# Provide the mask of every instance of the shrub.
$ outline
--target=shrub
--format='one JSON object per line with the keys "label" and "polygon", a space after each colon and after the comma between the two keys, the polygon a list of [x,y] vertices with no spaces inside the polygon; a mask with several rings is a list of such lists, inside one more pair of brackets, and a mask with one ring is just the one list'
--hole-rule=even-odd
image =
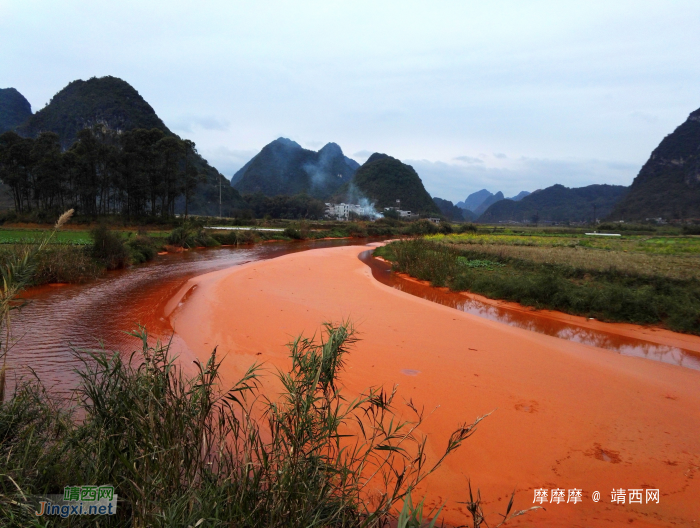
{"label": "shrub", "polygon": [[682,232],[683,234],[688,235],[700,235],[700,225],[696,224],[685,224],[687,225],[683,225]]}
{"label": "shrub", "polygon": [[[35,269],[30,282],[32,286],[54,283],[83,283],[98,277],[103,273],[103,267],[91,257],[91,247],[68,244],[50,244],[35,256]],[[21,256],[31,249],[32,244],[5,244],[0,249],[0,266],[5,266],[8,262]]]}
{"label": "shrub", "polygon": [[286,237],[295,240],[300,240],[304,238],[299,230],[292,227],[288,227],[284,229],[283,234]]}
{"label": "shrub", "polygon": [[157,251],[155,243],[153,239],[144,235],[138,235],[131,238],[125,243],[130,253],[130,259],[133,264],[138,264],[153,260],[157,254]]}
{"label": "shrub", "polygon": [[168,243],[174,246],[186,248],[205,247],[215,247],[221,245],[218,241],[207,233],[203,227],[189,224],[185,224],[174,229],[168,237]]}
{"label": "shrub", "polygon": [[98,277],[103,273],[103,268],[91,256],[91,248],[87,246],[79,246],[67,244],[54,244],[49,246],[37,256],[37,268],[32,280],[32,285],[37,285],[53,283],[83,283]]}
{"label": "shrub", "polygon": [[448,222],[442,221],[439,226],[439,232],[442,234],[449,234],[453,233],[453,229],[452,225]]}
{"label": "shrub", "polygon": [[459,233],[476,233],[478,230],[476,226],[474,224],[470,223],[464,223],[458,229]]}
{"label": "shrub", "polygon": [[349,236],[355,238],[366,238],[368,235],[368,231],[366,227],[362,224],[354,223],[348,223],[347,230]]}
{"label": "shrub", "polygon": [[409,223],[404,230],[404,234],[415,235],[421,235],[434,234],[438,233],[439,229],[437,225],[430,221],[425,219],[422,219],[417,221]]}
{"label": "shrub", "polygon": [[126,267],[130,261],[130,252],[121,236],[119,234],[112,231],[104,224],[100,224],[89,232],[93,239],[92,252],[92,256],[99,261],[108,269],[112,270]]}
{"label": "shrub", "polygon": [[381,213],[383,214],[385,219],[390,220],[400,220],[400,214],[397,210],[393,209],[386,209]]}

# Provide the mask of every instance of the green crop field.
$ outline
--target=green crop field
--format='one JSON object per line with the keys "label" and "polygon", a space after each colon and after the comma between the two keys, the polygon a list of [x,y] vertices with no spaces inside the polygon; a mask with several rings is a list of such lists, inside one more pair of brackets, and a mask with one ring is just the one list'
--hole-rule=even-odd
{"label": "green crop field", "polygon": [[[0,244],[16,244],[39,243],[51,230],[27,229],[4,229],[0,228]],[[56,233],[51,242],[57,244],[89,245],[93,242],[89,230],[61,230]],[[169,231],[154,231],[148,233],[149,236],[161,238],[169,236]],[[134,231],[118,231],[122,236],[126,237]]]}
{"label": "green crop field", "polygon": [[376,250],[376,254],[393,262],[394,269],[456,291],[469,291],[497,299],[504,299],[539,308],[547,308],[603,320],[660,325],[675,331],[700,334],[700,238],[687,236],[641,236],[601,237],[572,234],[552,235],[503,233],[433,235],[408,241],[395,242]]}
{"label": "green crop field", "polygon": [[508,246],[556,247],[577,247],[612,251],[633,252],[666,255],[700,255],[700,236],[667,236],[627,235],[618,237],[596,236],[581,234],[512,234],[506,232],[502,234],[478,233],[470,233],[443,235],[433,235],[425,238],[433,241],[456,245],[476,245],[487,246],[491,245]]}

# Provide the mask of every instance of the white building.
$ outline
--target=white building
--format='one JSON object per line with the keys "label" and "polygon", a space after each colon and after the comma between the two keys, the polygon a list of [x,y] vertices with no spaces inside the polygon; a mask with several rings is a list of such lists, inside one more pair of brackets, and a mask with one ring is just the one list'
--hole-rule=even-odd
{"label": "white building", "polygon": [[[417,218],[421,215],[411,213],[411,211],[406,210],[402,210],[397,207],[388,207],[384,209],[387,210],[393,210],[397,212],[399,214],[400,218],[405,218],[409,219],[413,218]],[[398,199],[397,202],[399,202]]]}
{"label": "white building", "polygon": [[373,206],[363,206],[355,204],[350,204],[342,203],[338,204],[326,203],[326,208],[325,212],[327,216],[334,219],[346,221],[349,220],[351,213],[361,217],[368,217],[373,220],[383,215],[376,212]]}

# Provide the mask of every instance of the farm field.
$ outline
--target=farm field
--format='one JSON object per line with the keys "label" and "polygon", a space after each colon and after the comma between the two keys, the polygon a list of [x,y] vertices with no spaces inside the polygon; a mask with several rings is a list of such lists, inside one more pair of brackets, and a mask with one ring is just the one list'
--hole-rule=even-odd
{"label": "farm field", "polygon": [[647,236],[599,237],[580,235],[550,235],[478,234],[435,235],[409,241],[395,242],[374,252],[392,262],[395,270],[456,291],[468,291],[492,298],[512,301],[538,308],[546,308],[603,320],[658,325],[680,332],[700,334],[700,237]]}
{"label": "farm field", "polygon": [[[32,229],[0,228],[0,244],[18,244],[39,243],[50,230],[50,226],[45,229]],[[65,229],[57,232],[50,243],[57,244],[87,245],[92,244],[92,239],[90,235],[90,229],[86,227],[83,229]],[[149,231],[148,235],[152,237],[164,238],[168,236],[171,231]],[[132,233],[136,232],[133,230],[117,230],[118,233],[125,237]]]}

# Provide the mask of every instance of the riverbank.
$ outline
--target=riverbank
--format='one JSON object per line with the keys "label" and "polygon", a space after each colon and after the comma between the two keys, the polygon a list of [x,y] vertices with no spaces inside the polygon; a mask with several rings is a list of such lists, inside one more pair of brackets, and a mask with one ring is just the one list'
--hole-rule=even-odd
{"label": "riverbank", "polygon": [[[126,268],[145,263],[170,253],[181,253],[189,250],[224,246],[247,247],[263,243],[355,239],[363,239],[369,237],[384,238],[416,228],[398,221],[395,225],[390,222],[367,226],[363,223],[328,223],[325,229],[313,229],[306,223],[287,223],[287,228],[201,226],[195,224],[177,227],[172,231],[147,231],[142,228],[126,228],[111,230],[104,226],[94,227],[89,230],[84,226],[72,226],[70,230],[58,232],[37,259],[36,267],[31,283],[34,287],[53,284],[85,284],[104,276],[107,271]],[[20,228],[0,228],[0,266],[19,257],[42,241],[51,229],[34,225]]]}
{"label": "riverbank", "polygon": [[[305,252],[200,276],[185,285],[170,308],[172,327],[198,357],[206,357],[215,345],[226,358],[221,372],[228,383],[235,381],[254,361],[264,361],[268,367],[289,368],[285,343],[302,330],[309,335],[319,330],[321,322],[349,318],[358,326],[361,340],[348,358],[346,375],[341,380],[351,395],[371,385],[399,383],[400,396],[435,410],[422,428],[433,454],[443,448],[454,426],[495,409],[478,430],[427,484],[430,505],[446,502],[445,519],[458,525],[466,521],[460,501],[466,500],[466,478],[481,488],[488,512],[500,511],[513,487],[517,489],[515,509],[531,506],[535,489],[583,489],[582,504],[546,504],[547,512],[538,511],[521,518],[523,525],[550,526],[618,526],[632,519],[635,526],[694,525],[700,482],[695,477],[700,470],[700,440],[694,427],[700,417],[700,375],[695,371],[630,357],[492,322],[417,298],[378,283],[357,256],[367,247],[346,247]],[[660,488],[660,504],[624,505],[610,503],[612,488],[636,489]],[[597,490],[603,499],[595,504],[590,497]]]}
{"label": "riverbank", "polygon": [[361,256],[361,260],[371,268],[374,279],[399,290],[462,311],[512,326],[628,355],[650,359],[700,370],[700,337],[692,335],[674,332],[653,326],[643,326],[626,323],[610,323],[556,311],[525,306],[513,302],[493,299],[469,292],[453,292],[449,288],[432,286],[430,282],[414,278],[404,273],[391,271],[391,262],[373,255],[371,250]]}
{"label": "riverbank", "polygon": [[588,247],[589,240],[556,242],[546,240],[547,245],[510,245],[508,237],[467,237],[460,236],[440,240],[422,239],[393,243],[378,249],[377,254],[392,262],[394,270],[457,292],[467,291],[493,299],[510,301],[540,309],[544,308],[603,321],[659,326],[677,332],[700,335],[700,243],[694,239],[661,240],[659,244],[621,239],[604,243],[611,247]]}

